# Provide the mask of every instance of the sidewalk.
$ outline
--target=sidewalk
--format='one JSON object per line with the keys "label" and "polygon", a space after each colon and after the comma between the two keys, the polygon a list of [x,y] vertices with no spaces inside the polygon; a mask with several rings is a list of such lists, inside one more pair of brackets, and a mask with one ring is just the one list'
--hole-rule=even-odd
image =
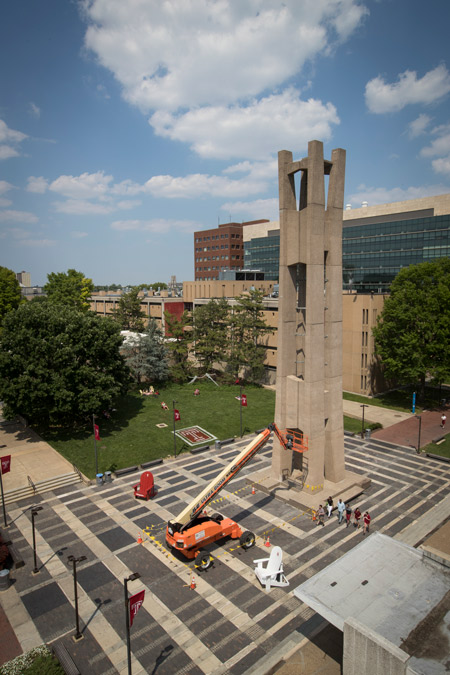
{"label": "sidewalk", "polygon": [[[378,422],[382,424],[384,428],[394,425],[404,420],[410,419],[415,416],[411,413],[407,413],[377,406],[367,405],[365,403],[364,413],[365,423],[374,423]],[[343,399],[343,409],[344,415],[362,420],[362,404],[358,402]]]}
{"label": "sidewalk", "polygon": [[[375,439],[390,442],[396,445],[400,445],[417,448],[419,437],[419,416],[411,415],[406,419],[386,428],[379,430],[375,430],[372,435]],[[420,416],[421,421],[420,428],[420,447],[423,447],[448,433],[448,429],[442,429],[440,426],[441,416],[444,409],[448,412],[449,408],[448,404],[445,408],[423,411]]]}

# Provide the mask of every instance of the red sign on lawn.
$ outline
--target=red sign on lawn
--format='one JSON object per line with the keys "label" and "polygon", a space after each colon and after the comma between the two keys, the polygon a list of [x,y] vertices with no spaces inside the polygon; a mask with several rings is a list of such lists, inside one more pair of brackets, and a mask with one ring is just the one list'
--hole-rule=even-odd
{"label": "red sign on lawn", "polygon": [[11,464],[11,455],[7,456],[5,456],[1,458],[0,457],[1,465],[1,471],[2,475],[7,473],[10,472]]}
{"label": "red sign on lawn", "polygon": [[243,407],[247,407],[247,396],[244,394],[242,394],[241,399],[241,404]]}
{"label": "red sign on lawn", "polygon": [[94,425],[94,435],[96,440],[100,441],[99,426],[95,424]]}
{"label": "red sign on lawn", "polygon": [[176,421],[180,421],[181,418],[180,415],[179,411],[176,409],[174,409],[174,420]]}
{"label": "red sign on lawn", "polygon": [[135,617],[143,603],[145,594],[145,590],[143,590],[129,598],[130,623],[130,627],[133,625],[133,621]]}

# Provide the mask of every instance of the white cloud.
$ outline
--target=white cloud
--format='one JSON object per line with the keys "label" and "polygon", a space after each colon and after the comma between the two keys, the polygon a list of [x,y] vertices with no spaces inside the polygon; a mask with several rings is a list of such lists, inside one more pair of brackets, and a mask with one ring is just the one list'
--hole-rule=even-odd
{"label": "white cloud", "polygon": [[0,160],[8,159],[12,157],[16,157],[20,155],[20,152],[15,147],[28,137],[27,135],[21,132],[9,128],[5,122],[0,119]]}
{"label": "white cloud", "polygon": [[367,83],[365,92],[366,104],[369,110],[374,113],[397,112],[409,104],[430,104],[440,100],[450,92],[450,74],[445,66],[442,64],[425,74],[422,78],[418,78],[416,72],[408,70],[398,75],[398,81],[388,85],[380,75]]}
{"label": "white cloud", "polygon": [[4,194],[13,188],[14,186],[10,183],[4,180],[0,180],[0,194]]}
{"label": "white cloud", "polygon": [[4,208],[12,205],[12,201],[8,199],[2,198],[0,196],[0,207]]}
{"label": "white cloud", "polygon": [[437,138],[434,139],[429,146],[423,148],[420,153],[422,157],[433,157],[443,155],[450,153],[450,128],[441,127],[433,132],[438,134]]}
{"label": "white cloud", "polygon": [[4,211],[0,211],[0,222],[13,222],[30,223],[30,224],[38,222],[38,218],[33,214],[29,212],[13,210],[6,210]]}
{"label": "white cloud", "polygon": [[27,135],[23,133],[9,128],[6,123],[2,120],[0,120],[0,143],[7,142],[19,143],[26,139]]}
{"label": "white cloud", "polygon": [[414,186],[407,188],[400,188],[368,187],[364,185],[360,185],[357,192],[346,196],[345,203],[350,203],[355,208],[359,208],[363,201],[367,201],[369,206],[389,203],[445,194],[449,192],[449,185],[441,185],[418,186]]}
{"label": "white cloud", "polygon": [[263,199],[246,202],[231,202],[223,204],[220,208],[224,211],[233,214],[246,214],[246,216],[241,218],[243,220],[255,220],[259,219],[278,220],[279,216],[279,202],[278,198],[273,198],[269,199]]}
{"label": "white cloud", "polygon": [[450,176],[450,154],[449,157],[436,159],[432,161],[432,165],[433,169],[436,173],[449,174]]}
{"label": "white cloud", "polygon": [[415,138],[423,134],[424,134],[432,119],[432,118],[425,114],[421,114],[408,125],[408,134],[410,138]]}
{"label": "white cloud", "polygon": [[63,202],[53,202],[52,206],[57,212],[72,215],[106,215],[116,211],[116,207],[113,203],[95,202],[79,199],[68,199]]}
{"label": "white cloud", "polygon": [[150,118],[150,122],[158,135],[189,143],[192,149],[202,157],[226,159],[236,157],[259,159],[269,158],[277,148],[294,147],[296,151],[304,150],[310,138],[318,138],[326,142],[331,137],[332,125],[340,123],[335,107],[330,103],[324,104],[316,99],[301,100],[297,91],[291,87],[282,93],[269,96],[260,100],[254,100],[246,107],[236,106],[226,107],[222,106],[206,107],[192,110],[178,116],[168,112],[158,111]]}
{"label": "white cloud", "polygon": [[29,106],[30,114],[34,117],[38,119],[39,119],[41,114],[41,110],[35,103],[31,102],[30,102]]}
{"label": "white cloud", "polygon": [[103,171],[90,174],[86,172],[79,176],[65,175],[61,175],[48,186],[50,190],[67,197],[75,199],[81,199],[100,198],[107,194],[110,189],[110,185],[113,181],[113,177],[109,175],[105,175]]}
{"label": "white cloud", "polygon": [[45,193],[48,187],[48,181],[41,176],[41,177],[30,176],[28,179],[28,182],[26,190],[29,192],[41,194]]}
{"label": "white cloud", "polygon": [[175,177],[168,175],[155,176],[146,182],[146,190],[155,197],[172,198],[186,198],[190,199],[216,196],[223,197],[227,196],[232,197],[244,196],[248,194],[256,194],[266,189],[267,184],[263,182],[254,180],[250,178],[242,178],[238,180],[231,180],[225,177],[213,175],[199,174],[193,174],[183,177]]}
{"label": "white cloud", "polygon": [[328,48],[331,43],[345,40],[360,24],[367,11],[359,0],[319,0],[304,2],[296,0],[220,0],[213,2],[209,0],[167,0],[163,2],[145,2],[137,0],[83,0],[88,27],[85,38],[85,45],[96,54],[100,63],[111,71],[122,87],[125,99],[144,110],[166,109],[171,110],[202,105],[224,105],[257,95],[286,81],[300,71],[305,62]]}
{"label": "white cloud", "polygon": [[83,238],[88,236],[88,234],[87,232],[77,231],[72,231],[71,234],[72,238],[77,239]]}
{"label": "white cloud", "polygon": [[150,232],[162,234],[166,234],[170,231],[193,232],[201,227],[198,222],[191,221],[160,219],[148,220],[141,220],[136,219],[132,220],[122,220],[111,222],[111,229],[119,231],[135,231]]}

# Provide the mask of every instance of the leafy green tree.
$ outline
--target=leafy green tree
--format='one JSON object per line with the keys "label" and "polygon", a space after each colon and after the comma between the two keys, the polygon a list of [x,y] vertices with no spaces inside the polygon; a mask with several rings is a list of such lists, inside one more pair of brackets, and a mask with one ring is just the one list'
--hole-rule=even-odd
{"label": "leafy green tree", "polygon": [[129,292],[125,293],[120,297],[117,308],[113,312],[113,316],[120,326],[122,330],[128,330],[138,332],[143,332],[145,323],[144,324],[145,315],[141,309],[141,299],[138,295],[140,291],[139,287],[133,287]]}
{"label": "leafy green tree", "polygon": [[64,424],[74,423],[111,406],[118,395],[126,391],[129,380],[129,372],[119,351],[122,343],[119,327],[112,319],[78,311],[72,308],[47,302],[22,304],[16,311],[6,315],[0,343],[0,397],[4,403],[4,411],[8,418],[20,413],[31,422],[46,426],[53,423]]}
{"label": "leafy green tree", "polygon": [[450,258],[444,258],[431,262],[427,262],[402,269],[391,284],[390,295],[386,300],[381,314],[373,331],[376,351],[381,360],[388,378],[392,378],[401,383],[420,383],[421,397],[425,398],[425,383],[428,376],[442,382],[450,377]]}
{"label": "leafy green tree", "polygon": [[154,283],[149,285],[149,288],[154,290],[155,291],[159,290],[157,289],[166,290],[167,288],[167,284],[164,282],[156,282]]}
{"label": "leafy green tree", "polygon": [[49,300],[55,304],[60,304],[77,309],[81,311],[88,311],[90,307],[89,299],[93,292],[94,286],[91,279],[85,277],[83,273],[70,268],[66,273],[49,273],[48,280],[43,289]]}
{"label": "leafy green tree", "polygon": [[21,304],[22,300],[20,285],[14,272],[6,267],[0,266],[0,327],[6,314],[12,310],[16,309]]}
{"label": "leafy green tree", "polygon": [[258,382],[264,374],[264,363],[266,348],[266,337],[274,331],[264,321],[263,292],[251,289],[248,293],[244,293],[237,297],[230,319],[231,343],[227,369],[234,377],[243,368],[247,378],[254,382]]}
{"label": "leafy green tree", "polygon": [[147,381],[159,383],[166,381],[169,377],[168,351],[164,343],[164,336],[155,319],[151,318],[147,327],[143,335],[137,336],[135,340],[128,340],[124,345],[122,352],[126,362],[138,383],[144,379]]}
{"label": "leafy green tree", "polygon": [[229,340],[228,330],[230,307],[225,297],[220,299],[212,299],[207,304],[196,307],[193,314],[193,336],[195,348],[195,355],[201,366],[203,372],[208,372],[215,362],[221,362],[226,361]]}
{"label": "leafy green tree", "polygon": [[189,358],[192,339],[192,322],[190,314],[185,310],[180,318],[165,310],[164,314],[167,326],[168,334],[172,340],[168,345],[171,357],[170,362],[170,368],[173,379],[182,382],[191,376],[192,372],[192,366]]}

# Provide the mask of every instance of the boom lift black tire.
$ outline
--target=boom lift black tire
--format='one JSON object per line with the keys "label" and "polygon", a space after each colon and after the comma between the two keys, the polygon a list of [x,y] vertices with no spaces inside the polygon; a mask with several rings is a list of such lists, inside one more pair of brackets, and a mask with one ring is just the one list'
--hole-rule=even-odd
{"label": "boom lift black tire", "polygon": [[195,565],[198,570],[202,571],[206,570],[212,565],[213,559],[209,552],[201,548],[198,552],[195,558]]}
{"label": "boom lift black tire", "polygon": [[211,519],[217,522],[221,522],[224,518],[221,514],[216,513],[212,515]]}
{"label": "boom lift black tire", "polygon": [[249,531],[244,531],[240,538],[240,544],[243,549],[248,549],[254,546],[256,542],[255,534]]}

